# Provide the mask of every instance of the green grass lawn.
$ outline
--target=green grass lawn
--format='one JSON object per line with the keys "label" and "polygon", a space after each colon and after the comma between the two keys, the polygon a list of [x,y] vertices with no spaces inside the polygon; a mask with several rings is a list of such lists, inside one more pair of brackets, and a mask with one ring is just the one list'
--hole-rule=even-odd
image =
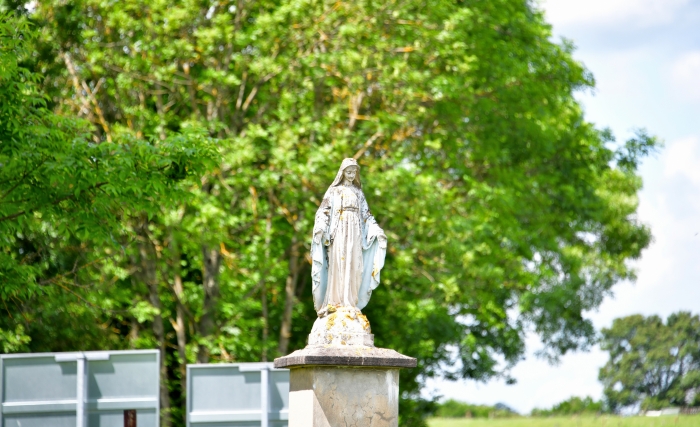
{"label": "green grass lawn", "polygon": [[700,415],[688,416],[638,417],[621,417],[611,416],[589,417],[571,417],[533,418],[527,417],[504,419],[462,419],[434,418],[429,421],[429,427],[665,427],[700,427]]}

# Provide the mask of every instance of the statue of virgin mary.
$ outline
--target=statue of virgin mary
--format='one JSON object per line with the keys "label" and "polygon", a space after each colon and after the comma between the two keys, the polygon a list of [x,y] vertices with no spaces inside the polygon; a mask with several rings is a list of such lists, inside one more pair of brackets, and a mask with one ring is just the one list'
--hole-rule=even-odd
{"label": "statue of virgin mary", "polygon": [[315,308],[320,318],[341,308],[347,308],[360,310],[366,306],[374,289],[380,284],[380,272],[383,266],[386,253],[386,236],[370,212],[366,199],[362,191],[359,166],[355,159],[348,158],[343,161],[335,179],[326,192],[315,217],[311,253],[313,262],[312,269],[313,293]]}

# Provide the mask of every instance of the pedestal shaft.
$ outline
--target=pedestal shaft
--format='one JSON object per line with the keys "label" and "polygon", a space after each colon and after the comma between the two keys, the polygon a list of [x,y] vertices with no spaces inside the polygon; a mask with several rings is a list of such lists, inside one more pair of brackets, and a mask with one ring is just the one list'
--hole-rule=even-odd
{"label": "pedestal shaft", "polygon": [[326,366],[310,366],[306,367],[291,368],[290,376],[289,427],[398,427],[398,414],[399,372],[398,368],[361,368]]}

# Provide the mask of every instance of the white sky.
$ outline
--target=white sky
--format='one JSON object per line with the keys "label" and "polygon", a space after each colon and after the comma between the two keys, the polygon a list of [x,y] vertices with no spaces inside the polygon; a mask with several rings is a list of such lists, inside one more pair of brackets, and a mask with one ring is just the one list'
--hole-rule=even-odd
{"label": "white sky", "polygon": [[[700,1],[684,0],[541,0],[557,39],[562,36],[573,41],[577,47],[575,56],[593,72],[597,83],[595,92],[578,95],[585,108],[587,119],[600,127],[611,127],[620,142],[641,126],[665,141],[665,148],[656,156],[645,161],[640,169],[645,185],[640,195],[639,218],[651,227],[654,241],[637,264],[638,278],[636,283],[621,283],[614,288],[615,296],[605,301],[597,312],[588,313],[597,328],[611,326],[612,319],[636,313],[667,315],[680,309],[700,313]],[[596,347],[591,352],[566,355],[558,366],[551,366],[531,354],[540,346],[536,336],[528,338],[528,357],[513,370],[518,383],[510,386],[498,381],[488,383],[431,381],[427,389],[448,398],[483,404],[505,403],[522,413],[527,413],[534,407],[547,407],[575,395],[602,398],[602,387],[597,379],[598,371],[608,357]]]}

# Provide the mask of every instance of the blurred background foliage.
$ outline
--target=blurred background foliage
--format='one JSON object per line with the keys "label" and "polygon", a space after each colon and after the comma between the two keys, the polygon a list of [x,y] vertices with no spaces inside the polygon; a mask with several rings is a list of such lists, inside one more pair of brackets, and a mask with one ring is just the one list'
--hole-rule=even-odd
{"label": "blurred background foliage", "polygon": [[0,341],[4,352],[158,348],[162,351],[162,425],[184,424],[185,363],[271,360],[303,346],[315,316],[310,295],[309,239],[315,212],[343,157],[357,157],[369,206],[390,240],[383,281],[366,310],[378,344],[418,358],[418,368],[401,372],[401,425],[419,426],[437,403],[420,395],[424,379],[435,376],[483,381],[499,376],[511,381],[509,370],[524,354],[526,333],[535,331],[544,343],[542,355],[551,359],[591,345],[596,332],[584,313],[597,307],[617,282],[635,277],[629,265],[651,241],[650,231],[636,220],[639,161],[657,148],[657,141],[643,132],[623,144],[586,121],[573,93],[594,87],[593,77],[572,58],[572,43],[552,41],[551,28],[533,2],[523,0],[461,1],[188,0],[184,1],[49,0],[35,3],[29,12],[22,1],[3,0],[0,64],[0,227],[2,242]]}
{"label": "blurred background foliage", "polygon": [[531,416],[548,417],[582,415],[598,415],[609,412],[609,407],[602,401],[598,401],[589,396],[583,398],[575,396],[554,405],[548,409],[540,409],[536,408],[531,411]]}
{"label": "blurred background foliage", "polygon": [[519,416],[516,412],[504,404],[500,403],[493,406],[485,405],[476,405],[452,399],[448,399],[438,404],[434,416],[441,418],[509,418]]}

